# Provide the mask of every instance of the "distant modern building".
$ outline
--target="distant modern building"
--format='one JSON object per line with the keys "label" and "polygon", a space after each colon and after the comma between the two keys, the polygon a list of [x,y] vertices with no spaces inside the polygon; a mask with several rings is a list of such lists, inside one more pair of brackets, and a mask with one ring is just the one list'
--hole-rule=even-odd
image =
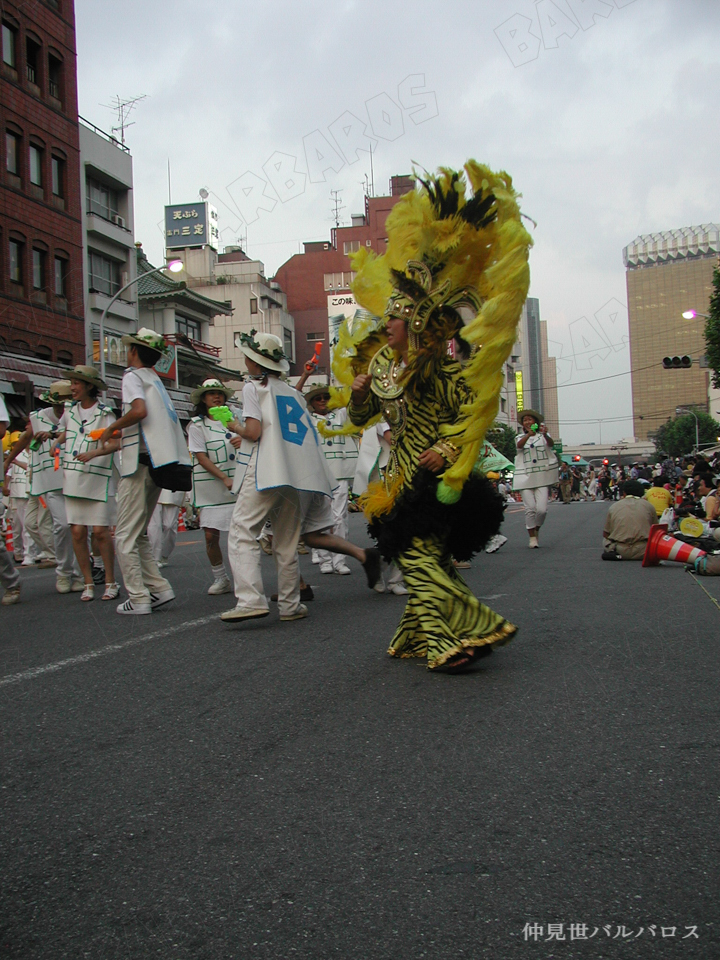
{"label": "distant modern building", "polygon": [[516,398],[518,407],[532,408],[542,413],[550,435],[556,439],[560,439],[556,363],[555,358],[548,355],[547,323],[540,320],[539,299],[529,297],[524,304],[519,329],[518,342],[513,349],[516,371]]}
{"label": "distant modern building", "polygon": [[[24,396],[29,372],[35,379],[53,375],[55,369],[84,361],[82,239],[74,9],[72,0],[51,0],[29,4],[4,0],[1,6],[0,122],[2,126],[2,162],[0,166],[0,391],[12,397],[16,383]],[[35,394],[44,388],[35,383]]]}
{"label": "distant modern building", "polygon": [[212,246],[206,245],[197,249],[175,249],[172,254],[183,260],[186,272],[178,275],[185,278],[189,290],[210,299],[223,301],[231,308],[217,316],[213,325],[208,330],[209,341],[217,351],[221,363],[236,370],[245,370],[244,356],[241,351],[240,335],[254,330],[275,334],[283,342],[285,354],[294,361],[296,356],[295,321],[287,306],[287,298],[277,282],[266,278],[263,262],[251,259],[240,247],[229,246],[219,255]]}
{"label": "distant modern building", "polygon": [[414,179],[408,176],[393,176],[390,181],[390,196],[365,197],[365,212],[351,217],[351,226],[333,228],[329,241],[309,242],[304,244],[304,252],[293,256],[279,268],[274,278],[287,296],[287,309],[295,319],[296,363],[291,373],[300,374],[304,363],[313,355],[316,342],[321,341],[327,344],[328,349],[324,350],[317,371],[321,375],[329,375],[329,351],[332,334],[330,317],[338,322],[341,317],[353,315],[357,305],[352,297],[350,286],[353,278],[349,255],[364,246],[379,254],[385,253],[387,245],[385,222],[390,211],[402,195],[414,189]]}
{"label": "distant modern building", "polygon": [[[634,427],[634,436],[647,440],[667,419],[675,417],[677,408],[689,407],[707,412],[709,400],[709,371],[704,365],[704,318],[699,315],[708,311],[713,272],[720,246],[720,226],[713,223],[640,236],[623,249],[623,261],[626,268]],[[692,364],[689,368],[663,369],[663,357],[691,357]],[[691,320],[683,320],[682,313],[694,309],[699,316]]]}
{"label": "distant modern building", "polygon": [[119,353],[124,358],[121,342],[122,335],[136,330],[138,321],[137,290],[134,284],[116,300],[112,299],[119,290],[137,276],[134,231],[133,177],[132,159],[128,149],[115,138],[85,121],[81,121],[79,129],[81,182],[85,202],[83,220],[83,273],[85,292],[85,338],[87,362],[98,365],[100,358],[99,327],[102,312],[109,307],[104,326],[106,363],[119,367]]}

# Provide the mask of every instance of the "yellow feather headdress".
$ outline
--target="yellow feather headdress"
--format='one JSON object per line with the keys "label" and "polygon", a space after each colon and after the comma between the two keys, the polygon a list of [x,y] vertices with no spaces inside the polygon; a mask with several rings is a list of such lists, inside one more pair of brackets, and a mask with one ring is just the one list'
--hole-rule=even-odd
{"label": "yellow feather headdress", "polygon": [[[496,417],[505,364],[516,338],[516,329],[529,288],[528,253],[533,241],[523,225],[511,177],[470,159],[461,172],[440,168],[437,175],[420,181],[422,187],[402,196],[386,220],[388,251],[380,257],[363,248],[351,258],[357,275],[352,288],[357,302],[374,316],[402,316],[409,324],[410,348],[404,382],[409,393],[421,390],[447,352],[447,341],[462,330],[462,338],[476,350],[462,372],[473,393],[473,401],[463,407],[457,423],[441,428],[442,435],[462,449],[457,461],[446,470],[438,490],[438,498],[451,502],[459,498],[463,484],[472,471],[484,436]],[[349,400],[349,385],[356,374],[366,371],[373,353],[383,345],[382,323],[371,328],[354,327],[352,333],[342,328],[332,370],[345,389],[331,402],[338,407]],[[471,306],[475,317],[464,326],[458,309]]]}

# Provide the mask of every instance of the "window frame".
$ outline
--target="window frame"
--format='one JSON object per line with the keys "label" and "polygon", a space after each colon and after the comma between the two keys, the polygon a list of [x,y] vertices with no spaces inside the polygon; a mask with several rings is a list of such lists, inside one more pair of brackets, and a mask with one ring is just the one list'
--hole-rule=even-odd
{"label": "window frame", "polygon": [[[2,46],[2,61],[4,65],[11,70],[17,72],[18,46],[18,31],[16,27],[4,19],[2,21],[2,36],[0,42]],[[12,62],[6,60],[6,35],[10,36],[10,47],[12,55]]]}
{"label": "window frame", "polygon": [[[94,250],[88,250],[88,282],[90,292],[98,293],[105,296],[112,297],[118,292],[121,286],[120,279],[120,273],[121,267],[120,263]],[[95,272],[96,265],[109,266],[109,277]],[[116,270],[118,277],[113,276]]]}
{"label": "window frame", "polygon": [[[30,142],[28,146],[29,174],[29,181],[32,185],[40,188],[44,187],[43,165],[44,161],[44,148],[40,145],[34,142]],[[37,155],[37,169],[39,180],[33,179],[33,156]]]}
{"label": "window frame", "polygon": [[175,315],[175,328],[177,333],[180,333],[197,342],[202,342],[202,322],[188,317]]}
{"label": "window frame", "polygon": [[[86,176],[86,213],[96,215],[111,223],[113,216],[119,216],[119,192],[91,176]],[[107,193],[107,203],[103,202],[102,192]],[[93,190],[100,194],[99,198],[93,197]],[[113,199],[115,204],[114,210],[112,205]]]}
{"label": "window frame", "polygon": [[[24,255],[24,249],[25,245],[24,241],[11,235],[8,239],[8,274],[9,282],[15,286],[24,287],[23,277]],[[13,275],[14,264],[17,269],[17,280]],[[16,257],[13,256],[13,248],[17,253]]]}
{"label": "window frame", "polygon": [[[5,128],[5,165],[6,173],[18,178],[21,178],[21,162],[22,138],[13,130]],[[15,162],[15,169],[10,169],[9,162],[10,157],[9,142],[10,140],[14,141],[13,153]]]}
{"label": "window frame", "polygon": [[[66,191],[65,186],[65,177],[66,163],[65,158],[55,153],[51,153],[51,192],[54,197],[64,200]],[[57,171],[57,185],[58,189],[56,192],[56,169]]]}
{"label": "window frame", "polygon": [[47,267],[47,251],[33,245],[32,250],[32,288],[33,292],[44,292],[46,289],[47,275],[46,265]]}
{"label": "window frame", "polygon": [[[67,284],[69,268],[69,262],[68,257],[57,251],[54,253],[53,280],[54,297],[68,300],[67,291]],[[58,265],[61,265],[60,272],[60,284],[61,288],[58,292]]]}

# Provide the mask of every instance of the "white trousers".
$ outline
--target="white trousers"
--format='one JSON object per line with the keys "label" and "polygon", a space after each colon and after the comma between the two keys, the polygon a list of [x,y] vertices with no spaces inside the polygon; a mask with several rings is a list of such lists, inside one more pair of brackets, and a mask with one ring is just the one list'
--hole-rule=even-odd
{"label": "white trousers", "polygon": [[76,560],[74,552],[71,529],[66,516],[65,499],[61,490],[46,493],[44,497],[47,503],[52,519],[52,526],[55,548],[55,556],[57,560],[56,577],[61,578],[81,577],[81,572]]}
{"label": "white trousers", "polygon": [[527,529],[540,528],[544,523],[546,516],[548,500],[548,487],[542,487],[540,488],[522,490],[522,499],[525,510],[525,521]]}
{"label": "white trousers", "polygon": [[147,532],[154,558],[158,563],[163,559],[169,558],[175,546],[177,534],[179,514],[180,507],[170,504],[163,504],[157,503],[147,528]]}
{"label": "white trousers", "polygon": [[[333,492],[332,502],[333,524],[332,532],[343,539],[347,539],[348,533],[348,498],[349,488],[347,480],[337,481],[338,485]],[[317,557],[320,563],[332,562],[334,568],[346,563],[346,557],[341,554],[336,554],[326,550],[313,550],[313,561]]]}
{"label": "white trousers", "polygon": [[38,557],[39,551],[25,524],[25,520],[28,501],[26,498],[20,498],[10,497],[9,506],[12,519],[13,539],[13,550],[15,559],[21,562],[26,559],[33,561]]}
{"label": "white trousers", "polygon": [[147,533],[147,528],[161,491],[152,481],[147,465],[139,464],[135,473],[119,480],[117,494],[117,523],[115,535],[115,549],[129,599],[134,603],[150,603],[150,594],[170,590],[172,585],[161,575],[153,555]]}
{"label": "white trousers", "polygon": [[228,538],[228,557],[233,576],[238,607],[248,609],[268,609],[261,573],[261,549],[257,540],[267,519],[273,523],[273,555],[277,565],[279,614],[284,616],[294,614],[300,605],[299,566],[297,550],[301,527],[301,514],[298,490],[286,486],[260,491],[255,488],[255,467],[256,447],[245,474],[233,512]]}
{"label": "white trousers", "polygon": [[[49,559],[55,559],[55,552],[51,514],[47,506],[43,506],[40,496],[28,495],[25,516],[25,527],[37,546],[38,550]],[[46,501],[46,495],[42,499]]]}
{"label": "white trousers", "polygon": [[6,549],[5,539],[0,530],[0,582],[6,591],[18,587],[20,581],[19,574],[15,567],[13,559]]}

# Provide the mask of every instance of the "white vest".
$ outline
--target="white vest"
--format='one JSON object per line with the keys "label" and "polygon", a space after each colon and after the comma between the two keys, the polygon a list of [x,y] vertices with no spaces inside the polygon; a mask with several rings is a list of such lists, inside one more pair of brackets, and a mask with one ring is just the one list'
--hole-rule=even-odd
{"label": "white vest", "polygon": [[27,499],[27,491],[28,487],[27,480],[27,471],[20,466],[16,461],[10,467],[8,476],[9,496],[14,499]]}
{"label": "white vest", "polygon": [[[145,388],[145,403],[148,415],[139,423],[122,429],[122,477],[133,475],[138,470],[138,461],[140,430],[153,467],[157,467],[176,462],[187,465],[191,463],[185,439],[178,417],[171,400],[160,378],[153,369],[145,367],[128,368],[139,376]],[[129,405],[123,403],[123,415],[130,409]]]}
{"label": "white vest", "polygon": [[[235,434],[226,429],[222,422],[206,418],[196,417],[190,422],[201,425],[205,440],[209,459],[230,478],[234,477],[236,466],[237,451],[229,442]],[[208,472],[198,461],[196,455],[192,453],[194,505],[199,508],[210,506],[233,504],[237,496],[230,491],[222,481]]]}
{"label": "white vest", "polygon": [[113,466],[113,456],[109,455],[95,458],[87,463],[82,463],[76,459],[76,455],[95,450],[99,447],[99,441],[92,440],[89,435],[90,431],[103,430],[112,424],[116,419],[113,411],[99,400],[94,407],[90,408],[91,414],[76,402],[67,411],[67,421],[63,460],[63,492],[66,496],[106,502],[109,497]]}
{"label": "white vest", "polygon": [[518,451],[515,458],[513,485],[513,490],[534,489],[555,484],[558,479],[558,460],[553,448],[549,446],[543,434],[538,433],[526,442],[523,448]]}
{"label": "white vest", "polygon": [[[29,491],[32,496],[39,496],[51,491],[62,490],[63,482],[63,473],[62,468],[55,470],[54,457],[50,454],[55,442],[47,439],[36,451],[29,447],[30,457],[30,487]],[[48,432],[57,427],[58,422],[52,407],[30,413],[30,420],[34,435],[43,432]]]}
{"label": "white vest", "polygon": [[352,493],[358,496],[365,492],[369,484],[380,479],[381,472],[388,463],[391,446],[380,433],[390,428],[384,422],[365,429],[361,440],[359,456],[356,462],[356,468],[352,488]]}
{"label": "white vest", "polygon": [[[340,434],[334,437],[326,437],[319,433],[320,440],[329,471],[335,480],[351,480],[355,474],[359,455],[357,442],[354,437]],[[311,414],[315,423],[323,423],[328,430],[338,431],[343,427],[347,419],[347,411],[345,407],[336,411],[331,411],[325,415]]]}
{"label": "white vest", "polygon": [[[288,485],[299,491],[317,492],[331,497],[332,485],[327,473],[318,435],[303,398],[296,390],[272,375],[263,386],[261,381],[256,384],[262,418],[262,433],[259,441],[255,470],[255,482],[257,491]],[[233,491],[240,489],[254,445],[244,440],[237,459]]]}

